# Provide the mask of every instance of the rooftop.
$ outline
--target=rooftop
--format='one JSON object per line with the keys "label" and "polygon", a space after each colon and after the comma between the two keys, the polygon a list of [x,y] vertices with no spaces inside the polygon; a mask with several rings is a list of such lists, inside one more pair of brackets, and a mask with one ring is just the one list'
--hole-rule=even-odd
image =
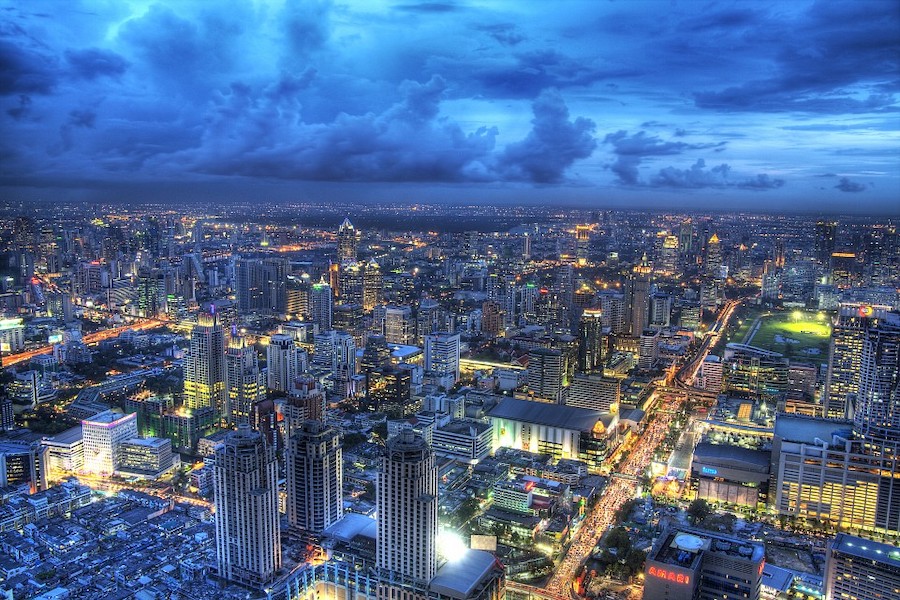
{"label": "rooftop", "polygon": [[499,418],[586,432],[591,432],[603,415],[600,411],[578,408],[569,406],[509,398],[503,398],[497,405],[487,413],[490,418]]}
{"label": "rooftop", "polygon": [[472,593],[497,565],[497,559],[489,552],[477,550],[466,550],[460,557],[446,563],[439,569],[429,586],[430,590],[452,598],[463,600],[472,596]]}
{"label": "rooftop", "polygon": [[332,537],[344,542],[349,542],[360,535],[373,539],[377,538],[377,524],[376,520],[365,515],[354,513],[347,513],[341,519],[329,527],[324,532],[326,536]]}
{"label": "rooftop", "polygon": [[707,442],[700,442],[694,450],[694,458],[701,461],[708,462],[712,460],[717,460],[728,462],[744,463],[760,468],[769,469],[771,460],[771,451],[758,450],[726,444],[714,444]]}
{"label": "rooftop", "polygon": [[815,444],[817,439],[831,443],[834,434],[839,434],[843,437],[850,437],[852,432],[852,422],[838,419],[819,418],[783,413],[779,413],[775,421],[774,434],[787,441]]}
{"label": "rooftop", "polygon": [[830,546],[833,550],[861,558],[868,559],[900,568],[900,547],[873,541],[853,536],[843,533],[838,533]]}

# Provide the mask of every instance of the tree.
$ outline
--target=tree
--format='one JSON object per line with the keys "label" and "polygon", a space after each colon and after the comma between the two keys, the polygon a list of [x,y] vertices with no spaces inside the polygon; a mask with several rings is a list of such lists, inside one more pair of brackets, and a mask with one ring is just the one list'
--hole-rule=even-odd
{"label": "tree", "polygon": [[687,513],[688,517],[692,525],[696,525],[700,523],[713,512],[706,500],[702,499],[696,499],[688,506]]}

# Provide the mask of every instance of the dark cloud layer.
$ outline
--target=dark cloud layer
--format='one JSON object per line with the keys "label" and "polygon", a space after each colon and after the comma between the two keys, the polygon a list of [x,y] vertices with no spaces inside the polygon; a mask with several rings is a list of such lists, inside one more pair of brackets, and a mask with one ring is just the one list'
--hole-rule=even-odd
{"label": "dark cloud layer", "polygon": [[[503,1],[488,3],[442,1],[375,3],[362,0],[287,0],[283,3],[71,0],[44,12],[14,0],[0,0],[0,173],[17,193],[26,187],[72,189],[111,189],[123,181],[160,182],[170,186],[218,182],[375,182],[382,186],[439,184],[459,191],[594,187],[598,197],[689,192],[699,198],[727,192],[756,206],[762,196],[841,207],[848,191],[874,209],[895,210],[891,192],[900,188],[897,148],[900,143],[900,3],[872,0],[673,4],[665,0],[628,3],[572,2],[564,10],[542,3]],[[820,173],[866,173],[866,184],[844,177],[822,192]]]}

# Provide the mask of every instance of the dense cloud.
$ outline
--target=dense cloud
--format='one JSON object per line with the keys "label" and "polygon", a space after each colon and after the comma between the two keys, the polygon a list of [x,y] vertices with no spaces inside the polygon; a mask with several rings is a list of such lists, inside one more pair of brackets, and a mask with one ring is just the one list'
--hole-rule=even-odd
{"label": "dense cloud", "polygon": [[533,104],[534,117],[532,130],[523,141],[508,145],[500,159],[500,171],[506,173],[511,173],[515,179],[526,179],[540,183],[555,183],[561,181],[566,170],[574,161],[589,157],[597,146],[592,134],[596,126],[591,120],[580,117],[570,122],[568,109],[559,92],[552,90],[544,93]]}
{"label": "dense cloud", "polygon": [[[844,192],[858,192],[864,202],[894,205],[889,193],[899,187],[897,111],[900,107],[900,8],[893,2],[759,0],[751,5],[676,3],[660,0],[632,3],[581,2],[563,11],[542,3],[505,1],[490,3],[400,0],[396,3],[319,0],[221,3],[172,0],[69,0],[39,15],[26,3],[0,0],[0,172],[19,184],[76,188],[82,180],[87,191],[124,181],[197,183],[221,182],[347,182],[434,183],[459,191],[593,186],[600,197],[610,187],[635,196],[723,189],[740,198],[760,190],[787,203],[808,199],[840,205]],[[822,191],[820,173],[868,173],[866,185],[846,178]]]}
{"label": "dense cloud", "polygon": [[725,142],[713,143],[694,143],[665,141],[655,136],[647,136],[643,130],[631,136],[624,130],[605,136],[604,142],[612,145],[617,158],[610,168],[617,176],[620,182],[625,184],[632,185],[639,183],[639,167],[645,157],[671,155],[680,154],[688,150],[698,150],[724,147]]}
{"label": "dense cloud", "polygon": [[852,193],[866,191],[866,186],[858,182],[853,181],[846,177],[842,177],[839,181],[835,188],[843,192],[850,192]]}

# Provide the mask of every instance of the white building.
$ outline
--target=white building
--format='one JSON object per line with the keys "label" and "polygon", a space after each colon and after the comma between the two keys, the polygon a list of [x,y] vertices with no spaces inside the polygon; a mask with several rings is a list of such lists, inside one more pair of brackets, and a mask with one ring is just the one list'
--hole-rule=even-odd
{"label": "white building", "polygon": [[82,433],[84,460],[83,469],[86,473],[111,475],[116,470],[118,453],[121,443],[132,438],[138,437],[137,420],[137,413],[124,414],[111,410],[107,410],[82,421]]}
{"label": "white building", "polygon": [[224,443],[216,448],[214,472],[216,543],[219,577],[258,589],[272,583],[281,564],[281,555],[278,507],[277,462],[274,448],[267,445],[261,434],[250,429],[248,424],[240,424],[237,431],[228,434]]}
{"label": "white building", "polygon": [[425,371],[440,381],[440,385],[446,388],[452,387],[459,379],[460,373],[460,335],[443,332],[424,335],[425,355]]}
{"label": "white building", "polygon": [[306,370],[306,355],[296,345],[292,337],[286,334],[276,334],[271,336],[267,350],[267,386],[271,389],[283,392],[288,392],[294,379],[301,373]]}
{"label": "white building", "polygon": [[378,540],[376,556],[376,565],[378,569],[391,573],[397,581],[410,580],[416,585],[425,588],[437,572],[437,559],[436,542],[438,531],[438,475],[433,453],[423,438],[408,428],[387,442],[378,476],[377,520],[378,524]]}
{"label": "white building", "polygon": [[133,476],[150,479],[156,479],[172,471],[176,465],[171,446],[171,440],[160,438],[150,437],[148,438],[134,438],[123,441],[119,446],[117,458],[117,472],[126,476]]}

